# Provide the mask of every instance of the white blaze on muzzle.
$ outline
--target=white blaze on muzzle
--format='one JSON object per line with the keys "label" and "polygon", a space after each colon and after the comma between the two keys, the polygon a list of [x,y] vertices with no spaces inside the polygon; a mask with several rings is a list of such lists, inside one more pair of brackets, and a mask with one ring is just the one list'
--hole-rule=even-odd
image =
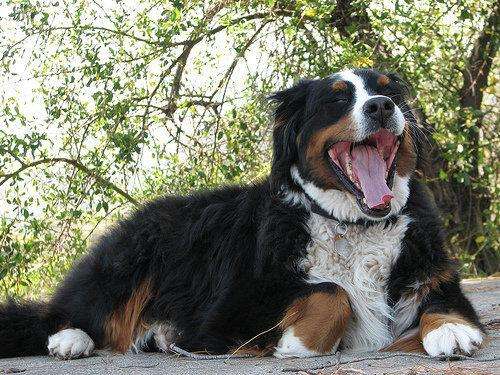
{"label": "white blaze on muzzle", "polygon": [[[351,71],[343,71],[338,74],[339,79],[351,83],[354,87],[354,99],[352,111],[352,117],[354,120],[356,128],[356,133],[355,138],[358,143],[368,137],[370,133],[366,114],[364,112],[364,106],[367,101],[374,98],[381,97],[387,98],[386,96],[380,95],[371,95],[367,90],[364,82],[362,78]],[[398,136],[402,134],[404,129],[405,121],[402,111],[396,104],[391,122],[393,126],[389,130]]]}

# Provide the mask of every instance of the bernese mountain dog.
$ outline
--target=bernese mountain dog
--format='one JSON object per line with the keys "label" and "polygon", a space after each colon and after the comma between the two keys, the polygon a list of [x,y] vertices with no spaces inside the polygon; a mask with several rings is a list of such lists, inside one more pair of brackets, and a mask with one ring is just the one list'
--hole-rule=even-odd
{"label": "bernese mountain dog", "polygon": [[455,265],[443,247],[443,232],[436,206],[428,190],[413,176],[423,152],[418,116],[408,104],[409,90],[397,75],[368,70],[345,70],[323,79],[303,80],[292,87],[274,94],[273,158],[270,176],[259,183],[154,199],[109,230],[74,267],[48,303],[11,301],[0,306],[0,357],[47,354],[66,359],[89,356],[96,347],[122,352],[130,350],[168,351],[172,343],[188,351],[203,351],[213,354],[230,353],[242,345],[240,352],[270,354],[276,357],[304,357],[332,353],[340,349],[424,351],[431,356],[452,356],[457,353],[472,354],[486,338],[484,329],[469,301],[461,290]]}

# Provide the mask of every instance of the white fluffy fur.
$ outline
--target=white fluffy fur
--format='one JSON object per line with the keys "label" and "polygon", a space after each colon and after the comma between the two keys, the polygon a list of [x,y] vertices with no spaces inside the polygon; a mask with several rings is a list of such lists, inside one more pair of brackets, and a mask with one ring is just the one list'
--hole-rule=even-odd
{"label": "white fluffy fur", "polygon": [[403,215],[399,217],[396,223],[384,228],[385,223],[379,223],[367,228],[357,225],[349,225],[342,244],[334,239],[336,222],[312,213],[308,225],[312,239],[307,249],[307,256],[300,265],[308,274],[310,283],[333,282],[340,286],[348,293],[355,318],[350,320],[346,333],[342,341],[346,348],[355,349],[379,349],[391,343],[394,337],[390,325],[394,318],[394,310],[389,307],[387,303],[386,284],[392,267],[400,252],[401,243],[410,220],[407,216]]}
{"label": "white fluffy fur", "polygon": [[279,341],[277,346],[274,351],[273,355],[278,358],[303,357],[309,357],[318,355],[319,353],[313,351],[306,348],[299,338],[295,336],[293,327],[288,327],[285,331]]}
{"label": "white fluffy fur", "polygon": [[457,323],[445,323],[438,328],[429,332],[423,339],[423,347],[430,356],[451,356],[456,353],[463,353],[470,354],[483,342],[483,335],[480,330],[471,326]]}
{"label": "white fluffy fur", "polygon": [[94,348],[94,343],[90,336],[80,329],[69,328],[60,331],[55,334],[50,336],[48,340],[48,345],[47,347],[50,355],[56,356],[62,359],[70,359],[82,357],[88,357],[92,352]]}
{"label": "white fluffy fur", "polygon": [[153,327],[149,329],[145,332],[145,333],[139,336],[137,336],[135,340],[130,349],[131,353],[138,353],[142,351],[146,346],[149,340],[154,336],[155,332],[154,328]]}
{"label": "white fluffy fur", "polygon": [[402,297],[402,298],[398,300],[394,307],[394,320],[392,326],[392,331],[394,336],[397,337],[402,333],[412,324],[415,319],[417,315],[421,300],[421,296],[417,294],[413,294],[411,297],[407,298]]}
{"label": "white fluffy fur", "polygon": [[160,350],[164,352],[168,352],[170,345],[176,341],[174,340],[178,337],[178,332],[174,326],[168,323],[164,323],[158,325],[155,330],[155,335],[154,337],[156,345]]}
{"label": "white fluffy fur", "polygon": [[[308,181],[305,181],[295,165],[291,167],[291,175],[295,182],[300,185],[309,196],[324,210],[340,220],[351,221],[355,221],[363,218],[373,220],[377,219],[369,217],[360,210],[355,198],[353,195],[347,192],[334,189],[325,190]],[[409,177],[401,177],[395,173],[392,191],[395,197],[391,200],[391,210],[390,214],[396,214],[403,208],[407,201],[409,194]],[[289,203],[297,204],[300,201],[305,207],[309,207],[309,203],[302,193],[289,192],[284,195],[284,199]],[[377,220],[383,220],[382,218]]]}
{"label": "white fluffy fur", "polygon": [[140,336],[138,336],[131,348],[132,352],[137,353],[144,349],[151,338],[153,338],[158,349],[163,352],[168,352],[170,344],[174,343],[178,333],[176,329],[172,324],[168,323],[157,323],[152,325],[145,333]]}

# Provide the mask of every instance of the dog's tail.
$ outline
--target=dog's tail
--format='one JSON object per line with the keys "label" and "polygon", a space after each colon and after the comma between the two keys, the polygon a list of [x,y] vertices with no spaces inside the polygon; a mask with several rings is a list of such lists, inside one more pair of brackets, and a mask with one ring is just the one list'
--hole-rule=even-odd
{"label": "dog's tail", "polygon": [[18,302],[10,299],[7,303],[0,305],[0,358],[5,357],[12,357],[34,355],[47,354],[47,346],[48,336],[56,331],[64,322],[61,315],[53,311],[49,304],[45,303],[26,301],[28,302]]}

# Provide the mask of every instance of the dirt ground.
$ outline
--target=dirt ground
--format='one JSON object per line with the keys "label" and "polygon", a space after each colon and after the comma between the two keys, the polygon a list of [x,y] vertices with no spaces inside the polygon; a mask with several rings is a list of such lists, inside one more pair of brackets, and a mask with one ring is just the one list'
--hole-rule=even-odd
{"label": "dirt ground", "polygon": [[69,361],[64,361],[46,356],[5,359],[0,359],[0,373],[10,374],[17,373],[29,375],[36,374],[58,374],[81,375],[99,374],[128,375],[156,374],[169,375],[181,374],[185,375],[196,374],[206,375],[215,374],[297,374],[301,375],[310,374],[328,375],[333,374],[394,374],[398,375],[443,374],[476,375],[483,374],[500,374],[500,277],[478,280],[467,280],[463,282],[464,289],[481,316],[481,320],[487,328],[490,338],[490,343],[472,358],[452,361],[442,361],[421,355],[411,355],[400,353],[352,353],[344,352],[339,354],[306,359],[278,359],[269,357],[261,358],[196,360],[175,355],[157,354],[128,354],[118,355],[100,350],[94,357]]}

